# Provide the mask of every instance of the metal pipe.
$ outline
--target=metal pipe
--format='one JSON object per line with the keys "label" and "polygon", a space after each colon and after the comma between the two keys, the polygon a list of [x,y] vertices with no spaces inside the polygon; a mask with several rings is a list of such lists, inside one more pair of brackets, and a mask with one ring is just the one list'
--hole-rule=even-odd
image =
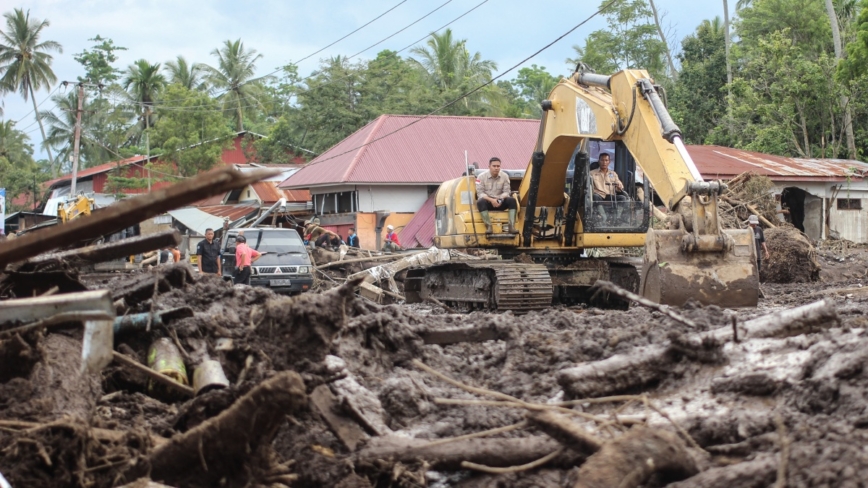
{"label": "metal pipe", "polygon": [[648,100],[654,113],[661,125],[661,132],[664,138],[672,144],[675,137],[683,137],[680,129],[671,117],[664,103],[657,92],[650,79],[641,79],[637,82],[644,98]]}
{"label": "metal pipe", "polygon": [[580,72],[577,77],[577,81],[582,84],[589,86],[595,86],[610,89],[611,76],[592,73]]}
{"label": "metal pipe", "polygon": [[251,227],[255,227],[263,221],[273,212],[280,207],[284,207],[285,209],[286,203],[286,198],[281,198],[274,204],[268,209],[258,218],[249,226]]}

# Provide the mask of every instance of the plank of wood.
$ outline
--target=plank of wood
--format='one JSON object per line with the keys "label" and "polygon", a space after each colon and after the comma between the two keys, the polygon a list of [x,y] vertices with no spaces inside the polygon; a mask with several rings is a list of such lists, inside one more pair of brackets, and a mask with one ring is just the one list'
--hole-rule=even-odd
{"label": "plank of wood", "polygon": [[321,385],[314,389],[310,396],[311,403],[320,414],[333,432],[350,451],[355,451],[357,446],[370,438],[360,426],[358,423],[338,413],[340,409],[340,403],[338,399],[331,391],[328,385]]}

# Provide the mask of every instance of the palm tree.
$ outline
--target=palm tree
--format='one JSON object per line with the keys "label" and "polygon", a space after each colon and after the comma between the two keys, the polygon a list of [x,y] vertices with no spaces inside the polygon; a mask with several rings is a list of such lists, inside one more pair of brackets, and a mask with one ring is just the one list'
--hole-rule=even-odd
{"label": "palm tree", "polygon": [[[496,63],[490,60],[483,60],[479,52],[471,54],[466,47],[466,40],[454,40],[451,29],[447,29],[441,34],[433,33],[426,43],[428,47],[417,47],[410,51],[420,59],[410,58],[412,62],[422,69],[429,81],[442,92],[453,91],[459,91],[463,92],[488,82],[492,79],[492,72],[497,69]],[[463,101],[465,108],[490,109],[492,98],[498,96],[498,90],[492,85],[488,89],[477,91],[473,97],[465,97]]]}
{"label": "palm tree", "polygon": [[[48,124],[48,136],[45,140],[46,147],[52,147],[58,150],[58,160],[62,163],[69,160],[73,150],[77,105],[78,100],[77,89],[66,94],[57,94],[51,97],[51,102],[57,109],[60,116],[51,111],[40,111],[38,116]],[[83,123],[82,131],[81,158],[85,162],[86,145],[83,141],[85,140],[87,131]]]}
{"label": "palm tree", "polygon": [[207,87],[204,81],[205,68],[200,64],[196,63],[189,64],[183,56],[177,56],[176,60],[166,62],[164,70],[170,84],[179,84],[190,90],[200,91],[204,91]]}
{"label": "palm tree", "polygon": [[[43,29],[49,26],[49,22],[29,18],[29,9],[26,13],[21,9],[14,9],[12,13],[5,13],[7,30],[0,32],[0,91],[19,91],[26,102],[28,96],[32,100],[34,113],[42,134],[44,144],[46,139],[45,131],[38,112],[34,91],[49,87],[58,80],[51,68],[52,57],[46,51],[55,51],[62,53],[62,46],[54,41],[38,42]],[[50,149],[46,144],[46,148],[52,172],[55,170],[54,161]]]}
{"label": "palm tree", "polygon": [[12,159],[17,155],[22,154],[32,155],[32,147],[27,143],[28,137],[25,133],[15,129],[15,122],[10,120],[0,122],[0,156],[5,158],[14,164],[19,162]]}
{"label": "palm tree", "polygon": [[225,91],[217,98],[223,102],[224,110],[235,112],[236,128],[238,132],[243,131],[243,111],[245,107],[260,104],[256,97],[260,90],[262,81],[270,78],[270,76],[254,78],[255,70],[255,63],[262,57],[255,49],[245,50],[243,43],[239,39],[233,42],[226,39],[222,48],[213,50],[211,54],[217,57],[218,61],[217,67],[202,65],[207,74],[207,79],[214,89]]}
{"label": "palm tree", "polygon": [[161,63],[151,64],[146,60],[140,59],[128,67],[126,74],[122,82],[123,88],[128,91],[130,98],[138,105],[138,109],[144,130],[148,130],[152,125],[153,109],[154,103],[159,93],[166,84],[166,78],[160,73]]}

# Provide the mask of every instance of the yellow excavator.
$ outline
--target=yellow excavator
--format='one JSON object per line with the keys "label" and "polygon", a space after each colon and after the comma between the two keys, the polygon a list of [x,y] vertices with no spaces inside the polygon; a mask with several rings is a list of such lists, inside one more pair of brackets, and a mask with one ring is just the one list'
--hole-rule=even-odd
{"label": "yellow excavator", "polygon": [[79,217],[91,215],[94,208],[94,199],[88,197],[83,194],[79,194],[78,196],[71,198],[64,204],[59,204],[57,208],[58,220],[59,223],[66,223]]}
{"label": "yellow excavator", "polygon": [[[597,280],[608,280],[657,302],[680,306],[691,299],[724,307],[749,307],[757,305],[759,288],[754,239],[749,230],[721,230],[718,218],[718,197],[727,187],[719,181],[704,181],[687,151],[680,131],[664,105],[665,93],[644,70],[624,70],[610,76],[593,73],[581,65],[569,78],[561,80],[542,105],[543,113],[535,149],[516,196],[519,206],[516,222],[518,233],[502,232],[509,213],[489,211],[492,233],[486,233],[486,226],[476,206],[475,177],[467,176],[442,183],[435,197],[435,246],[444,249],[482,248],[497,251],[503,260],[452,261],[408,271],[405,286],[407,302],[420,302],[432,298],[463,310],[512,310],[518,313],[542,309],[554,303],[591,303],[591,288]],[[602,152],[614,153],[614,171],[624,183],[625,201],[594,201],[591,180],[592,160]],[[645,246],[644,263],[622,258],[588,258],[584,251],[588,248]],[[669,230],[650,229],[652,192],[672,211]],[[604,297],[598,305],[627,306],[622,299]]]}

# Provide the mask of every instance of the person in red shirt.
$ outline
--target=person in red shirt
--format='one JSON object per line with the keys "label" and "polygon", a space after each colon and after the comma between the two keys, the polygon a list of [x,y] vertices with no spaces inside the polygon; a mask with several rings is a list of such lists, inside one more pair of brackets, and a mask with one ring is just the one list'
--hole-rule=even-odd
{"label": "person in red shirt", "polygon": [[250,284],[251,270],[252,263],[259,259],[262,253],[250,248],[246,243],[246,237],[239,234],[236,238],[236,266],[234,284]]}
{"label": "person in red shirt", "polygon": [[394,230],[394,226],[390,225],[386,226],[387,232],[385,238],[385,242],[383,247],[383,251],[388,251],[388,252],[400,250],[401,248],[397,233]]}

